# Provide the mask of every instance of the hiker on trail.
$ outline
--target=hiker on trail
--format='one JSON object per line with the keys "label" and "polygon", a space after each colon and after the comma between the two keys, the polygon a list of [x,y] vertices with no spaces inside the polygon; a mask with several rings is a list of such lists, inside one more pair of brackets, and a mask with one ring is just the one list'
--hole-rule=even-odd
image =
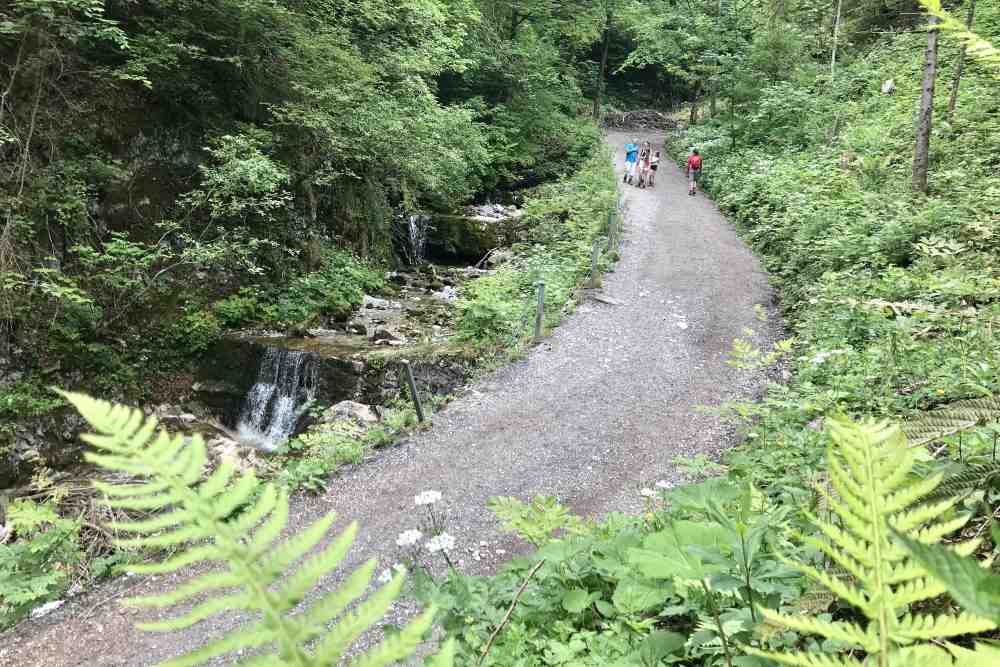
{"label": "hiker on trail", "polygon": [[688,158],[686,167],[686,171],[689,182],[689,190],[688,194],[692,196],[696,195],[697,185],[702,167],[702,159],[697,149],[692,149],[692,153]]}
{"label": "hiker on trail", "polygon": [[638,185],[641,189],[645,187],[649,172],[651,153],[651,148],[650,143],[647,141],[643,143],[638,156],[638,168],[639,172]]}
{"label": "hiker on trail", "polygon": [[635,177],[636,167],[638,157],[639,147],[636,140],[634,138],[632,142],[625,144],[624,148],[626,153],[626,170],[623,178],[623,182],[632,183]]}
{"label": "hiker on trail", "polygon": [[660,159],[660,151],[656,151],[653,155],[650,160],[650,169],[648,177],[648,182],[650,187],[654,187],[655,183],[655,177]]}

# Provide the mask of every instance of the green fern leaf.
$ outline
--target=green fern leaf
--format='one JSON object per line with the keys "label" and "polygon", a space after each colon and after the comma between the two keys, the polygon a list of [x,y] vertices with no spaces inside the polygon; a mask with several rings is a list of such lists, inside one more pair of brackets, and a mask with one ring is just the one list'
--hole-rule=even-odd
{"label": "green fern leaf", "polygon": [[927,495],[928,500],[963,496],[977,490],[983,490],[997,485],[1000,481],[1000,462],[990,462],[983,464],[968,466],[963,470],[945,478],[932,494]]}
{"label": "green fern leaf", "polygon": [[948,591],[962,607],[973,613],[986,618],[1000,621],[1000,576],[994,575],[980,565],[975,559],[962,556],[943,546],[925,544],[903,535],[896,535],[913,557],[930,573],[944,584]]}
{"label": "green fern leaf", "polygon": [[986,424],[1000,421],[1000,397],[992,397],[962,400],[922,414],[903,425],[903,431],[913,446],[923,445],[960,432],[969,430]]}
{"label": "green fern leaf", "polygon": [[[931,572],[894,538],[893,531],[918,544],[934,543],[963,525],[967,517],[956,516],[951,498],[927,505],[923,499],[934,492],[938,478],[913,481],[914,454],[897,426],[872,421],[856,423],[844,418],[829,419],[831,442],[826,457],[832,491],[821,490],[840,525],[811,516],[821,535],[804,540],[832,559],[855,579],[850,584],[806,564],[797,565],[799,570],[854,606],[868,619],[865,625],[842,621],[834,622],[761,610],[771,622],[802,632],[854,644],[870,655],[866,664],[882,666],[912,664],[900,661],[901,651],[922,661],[934,651],[914,642],[980,632],[995,627],[993,619],[974,614],[972,609],[959,615],[924,616],[908,614],[909,605],[942,595],[946,587],[931,577]],[[775,654],[747,648],[750,653],[786,664],[809,665],[841,664],[808,653]]]}
{"label": "green fern leaf", "polygon": [[[156,431],[157,422],[138,411],[67,392],[63,396],[78,409],[96,432],[83,437],[98,451],[87,452],[86,459],[110,470],[123,472],[140,481],[124,486],[97,484],[109,505],[130,510],[159,511],[146,518],[124,520],[112,524],[113,529],[132,536],[115,541],[125,547],[180,546],[180,552],[161,562],[131,566],[139,573],[173,573],[198,563],[210,563],[209,572],[168,591],[125,601],[132,605],[164,608],[195,601],[194,605],[179,615],[139,626],[144,629],[166,631],[184,628],[222,613],[244,611],[250,619],[243,628],[164,664],[176,667],[195,665],[240,649],[254,652],[270,644],[270,651],[252,657],[245,664],[310,666],[336,664],[359,636],[382,617],[403,586],[402,575],[366,596],[375,564],[373,560],[346,577],[338,588],[304,609],[292,613],[313,586],[342,562],[356,536],[357,526],[352,524],[314,556],[309,556],[327,537],[336,517],[329,513],[289,539],[280,540],[290,515],[288,495],[225,463],[206,476],[207,451],[201,437],[186,438]],[[379,667],[411,656],[433,621],[431,609],[357,660],[358,666]],[[451,665],[449,654],[442,656],[441,665]],[[315,650],[307,647],[318,638]],[[205,593],[225,590],[206,598]]]}

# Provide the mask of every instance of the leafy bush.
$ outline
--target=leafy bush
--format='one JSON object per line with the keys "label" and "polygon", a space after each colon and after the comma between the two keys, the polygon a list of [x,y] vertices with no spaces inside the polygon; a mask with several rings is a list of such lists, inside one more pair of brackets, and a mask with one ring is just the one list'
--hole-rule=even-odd
{"label": "leafy bush", "polygon": [[197,355],[204,352],[222,336],[222,327],[219,321],[213,313],[199,310],[185,314],[174,326],[174,338],[179,349],[186,355]]}
{"label": "leafy bush", "polygon": [[325,490],[334,472],[344,464],[357,464],[372,450],[392,443],[417,424],[416,414],[411,407],[392,407],[384,413],[382,422],[366,429],[361,428],[349,420],[318,424],[292,439],[278,451],[281,470],[276,478],[276,482],[290,491],[303,490],[314,493]]}
{"label": "leafy bush", "polygon": [[68,588],[75,564],[83,557],[78,542],[80,525],[78,521],[60,517],[52,503],[37,504],[29,500],[16,500],[7,507],[7,519],[5,529],[15,536],[9,543],[0,542],[0,628],[4,628],[18,621],[34,607],[42,603],[56,599]]}
{"label": "leafy bush", "polygon": [[11,385],[0,388],[0,417],[14,418],[21,417],[35,417],[49,413],[66,404],[60,398],[37,382],[23,380]]}
{"label": "leafy bush", "polygon": [[263,307],[252,288],[241,288],[239,292],[214,303],[212,307],[212,312],[225,327],[236,328],[248,323],[252,323],[261,320],[264,314]]}

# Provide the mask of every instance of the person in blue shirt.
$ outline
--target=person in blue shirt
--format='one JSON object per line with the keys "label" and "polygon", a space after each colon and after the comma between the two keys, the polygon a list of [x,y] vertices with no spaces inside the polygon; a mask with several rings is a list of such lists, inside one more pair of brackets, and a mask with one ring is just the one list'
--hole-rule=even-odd
{"label": "person in blue shirt", "polygon": [[626,170],[623,178],[623,182],[632,183],[634,179],[638,157],[639,148],[637,140],[634,139],[632,142],[625,144],[624,148],[626,153]]}

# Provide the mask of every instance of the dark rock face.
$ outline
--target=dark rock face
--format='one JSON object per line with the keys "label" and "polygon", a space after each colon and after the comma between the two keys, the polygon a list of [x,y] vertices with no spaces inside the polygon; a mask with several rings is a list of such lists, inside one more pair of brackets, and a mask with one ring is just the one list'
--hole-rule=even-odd
{"label": "dark rock face", "polygon": [[14,423],[10,432],[0,435],[0,488],[6,488],[25,478],[39,465],[55,468],[61,468],[77,462],[81,459],[83,444],[77,437],[85,423],[73,408],[65,407],[43,416],[20,420]]}
{"label": "dark rock face", "polygon": [[[411,365],[419,394],[448,394],[464,384],[468,378],[469,372],[468,366],[460,361],[449,359],[415,361]],[[391,361],[381,365],[370,364],[363,379],[362,401],[369,404],[380,405],[385,404],[399,397],[406,382],[402,378],[402,363]]]}
{"label": "dark rock face", "polygon": [[[194,386],[196,397],[203,403],[229,427],[235,426],[239,418],[244,399],[256,380],[261,360],[269,341],[265,339],[249,339],[229,338],[218,342],[206,357],[206,361],[199,370],[198,381]],[[318,380],[315,400],[330,404],[357,398],[361,389],[364,366],[359,362],[316,354],[318,361]],[[273,346],[281,347],[282,338],[273,340]]]}
{"label": "dark rock face", "polygon": [[[394,235],[397,239],[396,255],[411,263],[427,261],[442,265],[463,266],[478,263],[491,249],[508,245],[516,240],[516,229],[519,224],[518,217],[490,217],[479,215],[464,215],[432,214],[422,230],[420,257],[415,257],[415,251],[407,245],[411,243],[405,220],[397,224],[399,228]],[[405,284],[403,278],[389,277],[398,284]]]}

